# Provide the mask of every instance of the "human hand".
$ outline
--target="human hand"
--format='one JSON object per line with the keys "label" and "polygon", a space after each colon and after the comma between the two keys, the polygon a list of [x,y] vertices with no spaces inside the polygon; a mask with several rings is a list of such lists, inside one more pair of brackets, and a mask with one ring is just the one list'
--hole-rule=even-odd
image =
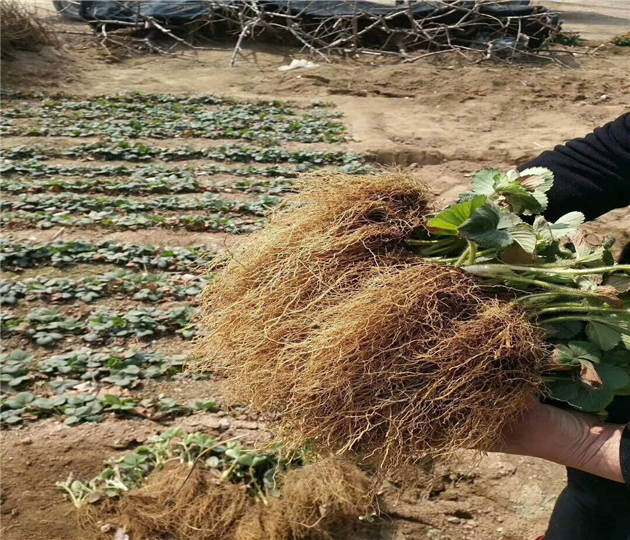
{"label": "human hand", "polygon": [[621,467],[620,448],[624,426],[602,422],[596,416],[562,409],[541,403],[537,399],[533,399],[529,407],[518,420],[508,425],[504,431],[502,443],[490,450],[500,452],[537,457],[551,461],[619,482],[623,482]]}

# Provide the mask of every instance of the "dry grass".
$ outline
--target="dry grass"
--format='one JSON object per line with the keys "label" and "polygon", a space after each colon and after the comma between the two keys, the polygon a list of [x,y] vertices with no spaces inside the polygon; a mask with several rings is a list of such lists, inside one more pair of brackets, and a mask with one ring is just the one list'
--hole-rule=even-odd
{"label": "dry grass", "polygon": [[59,42],[51,27],[38,16],[34,7],[16,0],[0,0],[0,50],[3,58],[11,58],[15,52],[22,50],[31,51],[38,51],[45,45],[58,46]]}
{"label": "dry grass", "polygon": [[454,267],[419,262],[408,255],[400,242],[422,223],[428,207],[423,188],[410,178],[399,175],[352,179],[338,175],[309,183],[295,205],[275,218],[270,226],[241,245],[206,293],[203,324],[209,333],[198,342],[203,367],[221,370],[234,394],[249,401],[256,410],[269,414],[285,443],[297,447],[309,443],[325,451],[357,455],[388,468],[448,454],[458,449],[491,447],[496,443],[503,426],[540,387],[540,364],[547,353],[542,334],[515,307],[491,298],[473,279]]}

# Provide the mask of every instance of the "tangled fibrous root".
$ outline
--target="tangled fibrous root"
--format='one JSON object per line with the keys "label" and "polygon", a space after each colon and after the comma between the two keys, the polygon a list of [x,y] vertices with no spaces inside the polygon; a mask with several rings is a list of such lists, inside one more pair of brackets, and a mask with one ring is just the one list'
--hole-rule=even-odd
{"label": "tangled fibrous root", "polygon": [[461,448],[491,448],[497,444],[504,424],[514,419],[539,387],[541,364],[547,354],[542,332],[530,324],[519,310],[511,305],[486,297],[478,285],[456,268],[425,263],[377,270],[360,292],[321,313],[308,337],[283,351],[277,362],[295,362],[294,357],[299,355],[302,367],[299,377],[284,383],[290,386],[289,395],[280,407],[279,425],[284,439],[295,446],[311,441],[329,450],[372,458],[386,468],[417,462],[424,458],[446,456]]}
{"label": "tangled fibrous root", "polygon": [[422,222],[428,208],[423,189],[406,176],[363,177],[357,181],[336,176],[309,184],[294,209],[277,217],[270,226],[241,246],[205,294],[203,326],[209,332],[197,342],[201,366],[222,372],[234,394],[270,417],[283,440],[290,448],[308,444],[325,452],[351,454],[374,462],[384,469],[451,454],[459,448],[491,448],[497,443],[504,425],[515,417],[540,386],[540,365],[547,353],[543,335],[514,305],[496,300],[463,271],[447,265],[432,264],[410,256],[400,244]]}
{"label": "tangled fibrous root", "polygon": [[[179,540],[232,540],[237,525],[250,508],[254,508],[255,502],[243,486],[221,481],[207,470],[197,468],[184,483],[190,469],[185,466],[175,466],[152,473],[145,485],[126,493],[118,503],[106,505],[98,512],[89,507],[79,521],[83,539],[98,540],[112,537],[111,532],[103,533],[98,524],[104,521],[124,531],[135,540],[152,540],[172,538]],[[94,520],[98,515],[100,522]]]}
{"label": "tangled fibrous root", "polygon": [[361,516],[368,512],[373,502],[372,485],[367,476],[355,465],[336,458],[330,458],[289,472],[279,480],[281,484],[280,498],[268,497],[269,501],[266,506],[243,486],[220,480],[207,471],[196,469],[184,483],[190,469],[180,465],[152,473],[147,484],[126,494],[116,503],[108,503],[99,508],[89,507],[80,514],[79,527],[82,540],[98,540],[111,539],[112,531],[102,523],[108,523],[113,530],[121,529],[134,540],[303,540],[315,540],[333,538],[333,532],[353,529]]}
{"label": "tangled fibrous root", "polygon": [[[416,179],[399,173],[375,176],[320,175],[307,179],[289,207],[276,213],[267,227],[251,236],[217,263],[221,268],[204,294],[200,327],[208,331],[197,340],[198,368],[217,370],[223,368],[246,372],[251,367],[255,373],[264,372],[259,384],[254,375],[246,386],[231,386],[238,399],[250,400],[264,394],[277,369],[289,369],[280,377],[291,377],[292,367],[276,365],[276,357],[284,347],[304,338],[314,314],[326,306],[336,302],[357,288],[367,272],[374,267],[399,263],[410,257],[402,242],[423,223],[427,208],[426,187]],[[275,392],[273,400],[281,397]]]}
{"label": "tangled fibrous root", "polygon": [[339,458],[328,458],[316,463],[290,471],[283,480],[280,498],[272,499],[268,506],[260,505],[241,522],[235,533],[234,540],[296,540],[300,539],[317,540],[344,538],[358,526],[360,518],[364,516],[372,509],[374,502],[374,487],[367,475],[355,465]]}

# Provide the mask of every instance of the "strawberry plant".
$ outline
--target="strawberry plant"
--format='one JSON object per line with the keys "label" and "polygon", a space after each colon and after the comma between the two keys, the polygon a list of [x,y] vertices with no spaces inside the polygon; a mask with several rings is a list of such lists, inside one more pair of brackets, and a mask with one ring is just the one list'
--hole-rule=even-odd
{"label": "strawberry plant", "polygon": [[54,148],[41,145],[12,147],[0,149],[0,157],[9,160],[17,160],[51,158],[86,158],[107,161],[119,161],[140,162],[158,159],[164,161],[180,161],[194,159],[206,159],[245,163],[298,163],[316,165],[340,165],[358,168],[362,160],[360,156],[346,153],[340,150],[334,151],[289,151],[281,147],[258,147],[230,145],[197,149],[186,146],[165,148],[141,143],[133,143],[123,139],[113,139],[108,142],[86,143],[65,149]]}
{"label": "strawberry plant", "polygon": [[[16,194],[26,193],[54,192],[143,194],[160,193],[178,193],[248,191],[275,194],[292,189],[292,183],[288,180],[295,177],[301,172],[315,168],[315,165],[301,164],[291,168],[273,166],[261,167],[249,166],[237,168],[215,165],[205,165],[192,169],[172,169],[164,167],[148,165],[139,167],[115,166],[90,167],[49,165],[44,162],[33,160],[26,162],[12,162],[2,167],[4,179],[0,179],[0,191]],[[221,174],[248,178],[234,183],[217,183],[208,181],[203,177]],[[55,176],[80,176],[80,179],[49,178]],[[126,178],[106,181],[91,178],[124,177]],[[29,175],[29,178],[20,177],[12,180],[15,175]],[[263,178],[279,178],[275,181],[268,181]]]}
{"label": "strawberry plant", "polygon": [[107,102],[132,105],[137,103],[144,104],[177,103],[181,105],[193,104],[216,105],[236,102],[231,97],[220,97],[209,94],[204,94],[193,96],[170,94],[128,92],[110,95],[96,95],[87,100],[83,97],[64,92],[48,93],[37,91],[7,91],[3,97],[8,101],[19,100],[31,100],[44,101],[43,105],[50,108],[61,107],[76,107],[73,102],[83,103],[102,102]]}
{"label": "strawberry plant", "polygon": [[34,308],[23,319],[10,314],[0,313],[0,324],[4,336],[12,336],[21,335],[41,346],[50,347],[70,334],[82,334],[82,339],[89,343],[101,342],[110,338],[127,338],[132,337],[143,338],[175,333],[186,339],[190,339],[197,329],[190,322],[195,310],[188,305],[167,310],[161,310],[154,308],[140,308],[122,312],[107,310],[99,310],[90,314],[82,321],[62,315],[60,308]]}
{"label": "strawberry plant", "polygon": [[119,270],[95,276],[89,276],[78,279],[54,278],[39,277],[20,281],[12,280],[0,280],[0,304],[15,305],[22,299],[30,301],[43,300],[54,303],[80,301],[88,303],[100,298],[117,294],[144,302],[158,302],[166,299],[181,300],[188,299],[192,300],[200,294],[209,279],[202,276],[171,274],[141,274]]}
{"label": "strawberry plant", "polygon": [[186,358],[185,355],[166,357],[159,353],[133,350],[129,351],[113,351],[103,350],[95,351],[85,348],[58,355],[54,355],[39,362],[33,367],[36,371],[49,377],[78,377],[77,383],[81,381],[100,381],[121,387],[130,387],[142,380],[170,376],[180,372]]}
{"label": "strawberry plant", "polygon": [[16,200],[6,200],[0,201],[0,211],[40,212],[64,212],[83,213],[113,209],[121,213],[138,213],[153,210],[205,210],[209,212],[217,212],[263,216],[274,206],[278,203],[278,199],[274,197],[264,197],[254,201],[241,201],[222,199],[214,195],[207,195],[201,198],[166,197],[157,199],[147,199],[140,201],[115,197],[98,197],[70,194],[42,195],[23,196]]}
{"label": "strawberry plant", "polygon": [[89,343],[93,343],[110,337],[128,337],[132,336],[140,338],[150,337],[172,333],[180,334],[184,339],[189,339],[195,334],[195,329],[190,323],[195,310],[188,306],[184,306],[167,310],[161,310],[154,308],[139,308],[120,313],[109,310],[100,310],[90,315],[86,327],[88,333],[83,336],[83,340]]}
{"label": "strawberry plant", "polygon": [[555,348],[552,358],[553,365],[546,377],[551,397],[585,411],[598,412],[606,408],[616,394],[630,394],[630,265],[614,264],[610,241],[594,248],[588,245],[578,230],[585,217],[579,212],[571,212],[553,221],[546,220],[542,215],[547,205],[547,193],[553,184],[553,174],[547,169],[536,168],[505,173],[492,169],[480,170],[473,178],[472,192],[462,194],[460,201],[435,215],[428,221],[426,233],[409,242],[426,258],[441,263],[453,264],[489,283],[509,286],[516,296],[514,302],[526,310],[530,318],[546,329]]}
{"label": "strawberry plant", "polygon": [[74,393],[60,394],[50,397],[38,396],[31,392],[21,392],[13,396],[0,400],[0,426],[5,427],[19,424],[26,420],[33,420],[53,416],[65,416],[64,424],[71,426],[86,422],[102,422],[104,414],[114,414],[118,416],[136,416],[155,421],[160,421],[191,414],[196,411],[210,411],[214,412],[219,409],[213,401],[196,402],[190,405],[182,405],[169,398],[153,399],[138,399],[110,394],[99,396],[92,394],[78,394]]}
{"label": "strawberry plant", "polygon": [[[6,135],[87,137],[105,135],[112,136],[164,138],[173,137],[227,138],[253,140],[288,140],[304,142],[333,142],[344,141],[346,128],[338,120],[340,114],[316,109],[301,114],[295,109],[277,101],[254,103],[227,101],[211,101],[210,106],[206,103],[168,101],[164,102],[122,102],[103,99],[99,100],[45,100],[40,106],[6,107],[4,113],[5,120],[0,133]],[[13,124],[10,119],[20,119],[20,124]]]}
{"label": "strawberry plant", "polygon": [[74,215],[67,212],[29,212],[19,211],[5,214],[0,217],[0,223],[8,229],[16,230],[35,226],[42,229],[47,229],[57,226],[88,228],[98,225],[107,228],[124,230],[129,229],[133,230],[157,227],[171,229],[183,229],[191,231],[216,231],[237,234],[250,232],[262,225],[262,220],[244,219],[219,214],[209,215],[178,215],[166,216],[150,213],[139,213],[128,215],[123,215],[110,211],[92,212],[85,214]]}
{"label": "strawberry plant", "polygon": [[147,244],[143,245],[107,241],[98,244],[82,241],[54,242],[38,246],[30,242],[22,243],[0,238],[0,265],[4,270],[15,271],[49,265],[61,267],[83,263],[110,264],[131,268],[171,270],[187,270],[210,262],[214,254],[203,246],[191,247],[159,247]]}
{"label": "strawberry plant", "polygon": [[21,350],[15,350],[10,353],[0,354],[0,364],[2,367],[0,373],[0,393],[6,393],[30,384],[33,379],[29,366],[33,359],[33,355]]}
{"label": "strawberry plant", "polygon": [[35,308],[28,313],[25,318],[21,319],[9,314],[0,313],[0,326],[4,336],[18,335],[23,335],[33,341],[38,345],[46,347],[51,347],[56,343],[64,338],[65,335],[72,334],[76,334],[84,328],[84,324],[74,318],[64,316],[58,308],[53,309],[43,308]]}
{"label": "strawberry plant", "polygon": [[69,192],[82,193],[86,192],[99,193],[144,194],[163,193],[169,194],[182,193],[191,193],[205,191],[209,191],[191,176],[185,176],[179,177],[174,174],[168,176],[143,178],[137,179],[131,178],[109,181],[80,179],[76,180],[57,179],[35,180],[22,178],[14,180],[0,180],[0,191],[16,194],[25,193],[58,192]]}
{"label": "strawberry plant", "polygon": [[135,487],[139,487],[153,470],[160,469],[168,462],[176,461],[190,465],[197,464],[215,472],[222,479],[243,485],[248,491],[266,501],[265,495],[278,496],[278,488],[276,478],[284,471],[302,464],[302,456],[296,453],[283,456],[279,447],[260,452],[243,447],[234,442],[222,443],[201,432],[187,433],[180,429],[175,429],[151,438],[145,445],[122,457],[109,461],[101,474],[88,481],[76,479],[71,475],[67,481],[57,483],[58,487],[66,492],[72,502],[77,508],[109,498],[118,497]]}

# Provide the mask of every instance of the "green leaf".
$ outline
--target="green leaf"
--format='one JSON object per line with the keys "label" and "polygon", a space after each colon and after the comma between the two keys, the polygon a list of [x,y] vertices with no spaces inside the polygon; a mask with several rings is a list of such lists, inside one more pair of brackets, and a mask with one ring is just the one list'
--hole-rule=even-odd
{"label": "green leaf", "polygon": [[55,408],[55,404],[53,400],[46,398],[40,397],[31,402],[30,406],[44,410],[51,410]]}
{"label": "green leaf", "polygon": [[580,212],[573,211],[575,212],[570,212],[560,217],[550,226],[552,237],[556,240],[560,239],[576,231],[584,223],[585,219],[584,215]]}
{"label": "green leaf", "polygon": [[30,361],[33,357],[33,355],[22,350],[18,349],[13,351],[12,352],[9,356],[10,359],[17,362],[26,362]]}
{"label": "green leaf", "polygon": [[472,181],[472,188],[474,193],[480,195],[493,195],[495,192],[497,187],[508,182],[508,176],[500,170],[487,168],[489,169],[483,169],[474,174]]}
{"label": "green leaf", "polygon": [[609,389],[603,388],[592,388],[585,384],[577,380],[569,381],[555,381],[549,385],[550,396],[556,400],[565,402],[578,409],[588,412],[598,412],[603,410],[610,404],[614,397],[614,392]]}
{"label": "green leaf", "polygon": [[595,367],[602,380],[604,386],[614,391],[620,390],[630,384],[630,374],[626,373],[626,371],[617,366],[610,365],[605,363],[603,363],[596,366]]}
{"label": "green leaf", "polygon": [[499,230],[498,227],[502,217],[502,213],[498,207],[486,204],[476,210],[470,218],[458,228],[462,237],[474,241],[483,247],[493,247],[504,248],[511,244],[513,240],[509,232],[505,230]]}
{"label": "green leaf", "polygon": [[603,382],[601,388],[593,388],[577,380],[567,381],[557,381],[550,384],[551,397],[560,401],[564,401],[581,410],[588,412],[599,412],[605,409],[610,403],[615,396],[615,392],[622,389],[630,384],[630,376],[622,368],[604,363],[594,366]]}
{"label": "green leaf", "polygon": [[482,195],[476,196],[469,200],[449,207],[435,216],[428,222],[427,226],[430,231],[435,233],[456,235],[460,226],[470,218],[476,210],[482,206],[486,201],[486,197]]}
{"label": "green leaf", "polygon": [[535,252],[537,241],[537,236],[533,226],[523,222],[517,224],[509,230],[509,232],[515,242],[527,253],[532,254]]}
{"label": "green leaf", "polygon": [[515,181],[497,189],[497,192],[502,195],[506,203],[510,205],[514,213],[530,215],[536,213],[541,212],[543,208],[536,196]]}
{"label": "green leaf", "polygon": [[569,365],[578,365],[583,361],[587,361],[595,363],[599,363],[601,360],[601,350],[594,344],[587,341],[571,341],[566,344],[558,344],[554,352],[555,360],[562,364]]}
{"label": "green leaf", "polygon": [[220,409],[216,402],[212,401],[208,401],[200,402],[199,401],[194,403],[193,408],[197,410],[201,410],[209,412],[216,412]]}
{"label": "green leaf", "polygon": [[12,409],[20,409],[24,408],[36,399],[36,397],[33,393],[29,392],[20,392],[13,397],[9,399],[5,402],[8,407]]}
{"label": "green leaf", "polygon": [[578,335],[583,329],[584,323],[580,321],[563,321],[561,322],[553,323],[545,327],[549,329],[554,338],[563,339],[570,339]]}
{"label": "green leaf", "polygon": [[546,193],[553,186],[554,178],[553,172],[549,169],[542,167],[532,167],[520,171],[518,182],[528,190],[542,193]]}
{"label": "green leaf", "polygon": [[534,221],[533,226],[542,244],[550,244],[564,237],[572,234],[576,232],[585,219],[583,214],[579,212],[571,212],[563,216],[553,223],[548,222],[543,216],[537,216]]}
{"label": "green leaf", "polygon": [[621,333],[615,329],[601,323],[593,321],[589,321],[586,326],[585,332],[590,341],[597,345],[601,349],[604,351],[610,351],[621,341]]}
{"label": "green leaf", "polygon": [[630,368],[630,351],[620,349],[606,353],[604,360],[607,364],[615,365],[621,367]]}

